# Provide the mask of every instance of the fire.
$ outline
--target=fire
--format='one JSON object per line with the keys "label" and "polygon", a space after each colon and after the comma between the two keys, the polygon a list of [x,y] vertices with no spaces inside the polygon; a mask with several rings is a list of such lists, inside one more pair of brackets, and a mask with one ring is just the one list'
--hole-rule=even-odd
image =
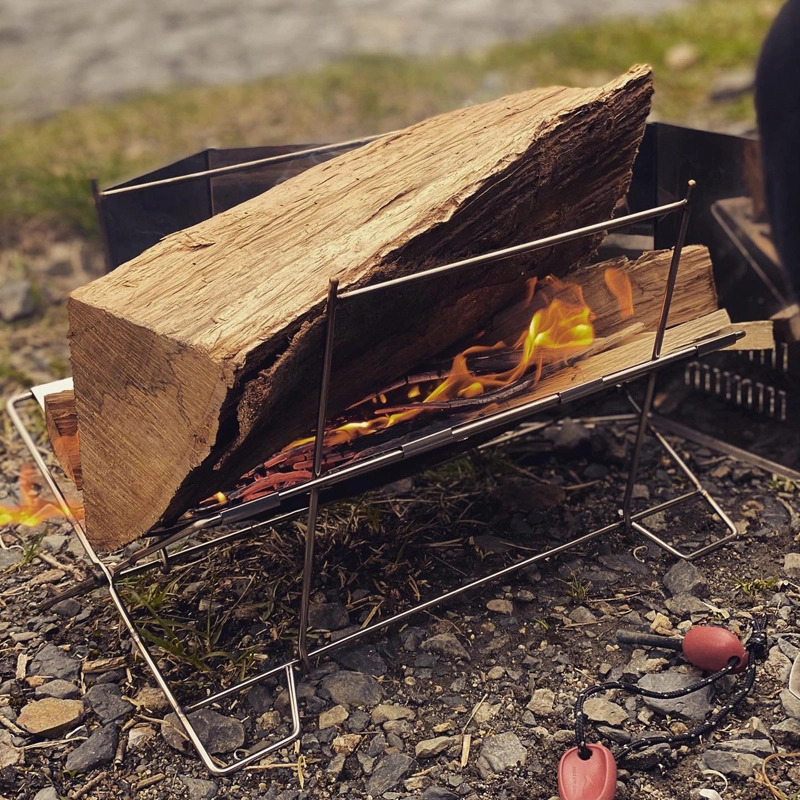
{"label": "fire", "polygon": [[[347,422],[326,432],[324,442],[326,447],[342,444],[364,435],[384,430],[411,419],[426,411],[437,409],[450,402],[477,398],[485,394],[514,384],[532,372],[535,383],[539,380],[545,367],[562,362],[591,345],[594,340],[593,313],[584,300],[582,288],[576,284],[567,284],[551,276],[537,283],[535,278],[528,282],[526,305],[536,306],[527,328],[510,347],[503,340],[491,346],[481,345],[471,346],[455,356],[448,374],[430,390],[416,382],[407,388],[408,403],[394,410],[377,408],[373,420]],[[513,366],[502,371],[483,374],[470,370],[469,357],[482,356],[492,353],[513,354]],[[314,441],[313,436],[294,442],[284,449],[284,453]],[[387,405],[386,394],[378,394],[372,400],[379,405]]]}
{"label": "fire", "polygon": [[63,517],[64,515],[61,509],[53,503],[42,500],[35,491],[37,472],[35,468],[29,465],[23,465],[20,475],[19,482],[22,503],[16,508],[0,505],[0,525],[23,525],[33,527],[53,517]]}
{"label": "fire", "polygon": [[631,283],[627,275],[621,269],[610,267],[605,270],[604,275],[606,285],[612,293],[616,297],[621,318],[624,319],[628,318],[634,314],[633,292]]}

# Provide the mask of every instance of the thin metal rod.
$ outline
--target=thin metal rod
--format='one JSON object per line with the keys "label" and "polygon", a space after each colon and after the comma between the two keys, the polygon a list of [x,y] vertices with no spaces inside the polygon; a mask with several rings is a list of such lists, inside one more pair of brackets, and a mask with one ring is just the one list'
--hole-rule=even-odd
{"label": "thin metal rod", "polygon": [[[662,308],[655,338],[652,359],[657,360],[660,356],[677,278],[681,255],[685,241],[691,209],[691,199],[693,190],[696,184],[694,180],[688,180],[677,239],[673,251],[662,304]],[[647,407],[644,413],[649,414],[651,408]]]}
{"label": "thin metal rod", "polygon": [[648,379],[643,406],[640,412],[633,452],[631,458],[625,493],[622,508],[622,516],[626,531],[631,531],[631,513],[633,494],[641,459],[641,453],[648,424],[648,414],[651,407],[654,395],[656,379],[656,373],[652,372]]}
{"label": "thin metal rod", "polygon": [[663,430],[700,445],[720,452],[738,461],[742,462],[792,481],[800,481],[800,472],[779,463],[751,453],[712,436],[703,433],[691,427],[659,415],[651,415],[651,428]]}
{"label": "thin metal rod", "polygon": [[212,177],[229,174],[270,164],[276,164],[310,156],[323,154],[337,150],[353,148],[369,143],[385,136],[394,135],[400,131],[390,131],[347,141],[314,147],[240,163],[152,181],[144,183],[109,189],[101,192],[102,196],[106,197],[133,192],[153,187],[170,185],[195,179]]}
{"label": "thin metal rod", "polygon": [[347,291],[340,294],[341,299],[349,298],[393,287],[439,274],[498,261],[518,255],[528,253],[551,246],[567,242],[593,234],[615,230],[637,222],[663,216],[683,208],[688,203],[685,199],[679,201],[614,219],[586,226],[544,238],[461,260],[420,272]]}
{"label": "thin metal rod", "polygon": [[[326,311],[326,332],[314,448],[312,478],[317,479],[321,477],[323,452],[332,366],[337,303],[338,279],[330,279]],[[310,662],[307,645],[307,634],[309,623],[309,612],[314,560],[314,549],[319,506],[319,488],[313,488],[309,497],[309,513],[306,531],[298,642],[298,651],[306,673],[310,670]]]}

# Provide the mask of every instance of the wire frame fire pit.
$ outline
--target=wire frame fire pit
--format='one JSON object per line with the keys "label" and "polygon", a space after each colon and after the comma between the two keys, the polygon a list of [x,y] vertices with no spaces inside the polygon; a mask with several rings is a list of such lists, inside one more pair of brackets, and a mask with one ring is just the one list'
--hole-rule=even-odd
{"label": "wire frame fire pit", "polygon": [[[296,669],[308,669],[312,660],[349,645],[379,629],[402,622],[413,615],[615,531],[635,532],[677,557],[692,560],[720,547],[737,536],[736,526],[705,489],[678,453],[655,428],[650,416],[658,371],[726,348],[745,335],[741,330],[717,335],[664,354],[664,338],[688,223],[693,182],[689,182],[684,199],[632,214],[351,291],[340,293],[335,280],[330,283],[325,317],[326,333],[311,477],[298,484],[234,506],[219,509],[169,530],[153,531],[147,543],[121,561],[111,564],[96,552],[18,412],[22,405],[37,402],[43,407],[45,395],[55,390],[52,384],[38,387],[12,398],[7,405],[9,416],[89,557],[95,576],[88,587],[105,586],[132,640],[185,729],[189,739],[211,774],[227,775],[296,740],[302,731],[295,680]],[[337,315],[360,295],[384,293],[403,283],[429,280],[439,274],[470,269],[565,242],[676,214],[679,225],[650,358],[610,374],[509,408],[490,411],[475,419],[417,434],[337,468],[324,466],[323,452]],[[631,399],[637,429],[624,498],[616,519],[603,526],[505,567],[322,646],[310,650],[307,636],[314,569],[314,550],[320,506],[330,500],[359,493],[365,482],[389,483],[400,466],[407,468],[431,458],[441,460],[499,435],[512,436],[515,428],[538,414],[644,377],[648,378],[643,402],[639,406]],[[166,571],[213,548],[250,536],[270,525],[307,514],[296,657],[214,693],[190,705],[183,705],[172,689],[149,646],[141,634],[119,590],[120,581],[158,568]],[[262,743],[244,755],[224,764],[210,755],[188,715],[232,697],[272,677],[282,676],[286,683],[292,727],[288,735],[277,741]],[[718,539],[686,553],[645,526],[647,517],[700,497],[721,520],[724,532]],[[638,512],[632,511],[633,491],[639,471],[643,442],[649,430],[691,485],[691,490]],[[176,549],[201,531],[212,532],[210,540]],[[213,533],[218,527],[250,522],[234,532]]]}

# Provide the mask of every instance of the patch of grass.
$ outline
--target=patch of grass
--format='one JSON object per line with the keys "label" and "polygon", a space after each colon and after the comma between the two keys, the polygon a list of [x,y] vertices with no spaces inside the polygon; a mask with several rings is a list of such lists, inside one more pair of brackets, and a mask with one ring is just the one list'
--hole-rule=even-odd
{"label": "patch of grass", "polygon": [[759,577],[750,579],[736,578],[733,581],[736,591],[746,595],[751,598],[755,598],[776,587],[778,583],[778,576],[771,576],[768,578],[761,578]]}
{"label": "patch of grass", "polygon": [[[599,83],[641,61],[653,64],[656,78],[655,115],[672,121],[714,126],[753,118],[752,104],[746,99],[712,106],[707,90],[721,71],[752,66],[769,23],[781,4],[775,0],[699,0],[681,11],[645,20],[618,20],[560,31],[522,43],[502,45],[474,55],[425,60],[384,57],[354,57],[313,72],[277,77],[235,86],[187,88],[143,96],[106,107],[81,107],[43,120],[0,128],[0,220],[51,215],[81,231],[94,232],[96,223],[87,180],[94,175],[105,185],[207,147],[229,147],[275,143],[332,141],[393,129],[448,109],[483,101],[511,92],[548,84],[586,85]],[[673,45],[689,42],[697,51],[696,63],[678,73],[666,67],[666,54]]]}

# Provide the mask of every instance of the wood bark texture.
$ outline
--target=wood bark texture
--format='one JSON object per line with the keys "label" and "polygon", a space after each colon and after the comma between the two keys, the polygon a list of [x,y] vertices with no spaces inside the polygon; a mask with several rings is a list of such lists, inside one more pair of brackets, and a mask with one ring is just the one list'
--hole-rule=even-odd
{"label": "wood bark texture", "polygon": [[74,394],[73,390],[66,390],[46,395],[44,408],[46,429],[56,457],[67,478],[73,482],[78,490],[82,489],[82,478],[81,461],[78,432],[78,426]]}
{"label": "wood bark texture", "polygon": [[[329,278],[337,278],[343,291],[608,218],[627,187],[648,112],[652,86],[650,69],[640,66],[596,89],[543,88],[435,117],[312,168],[256,198],[166,239],[114,272],[73,293],[69,305],[72,364],[81,436],[87,535],[99,549],[114,549],[139,537],[159,521],[169,521],[314,426],[324,331],[324,302]],[[537,253],[524,261],[513,259],[353,300],[339,311],[330,412],[335,413],[479,327],[519,291],[529,274],[559,273],[588,256],[595,242],[584,239]]]}

